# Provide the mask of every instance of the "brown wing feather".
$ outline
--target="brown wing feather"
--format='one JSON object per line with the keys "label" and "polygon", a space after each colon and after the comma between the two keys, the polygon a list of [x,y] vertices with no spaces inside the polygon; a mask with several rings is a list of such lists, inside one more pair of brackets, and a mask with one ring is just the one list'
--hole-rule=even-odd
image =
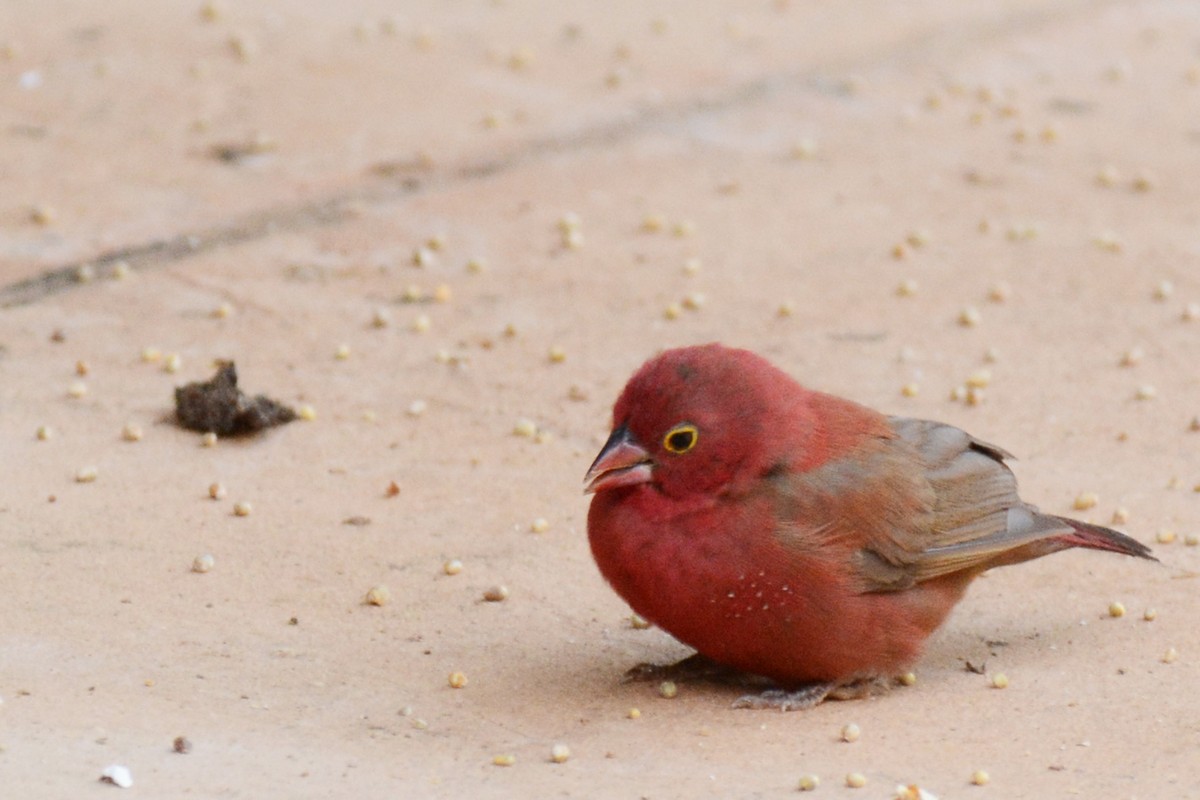
{"label": "brown wing feather", "polygon": [[786,476],[787,485],[775,487],[790,500],[784,504],[781,538],[795,542],[819,540],[821,546],[846,555],[841,546],[855,548],[851,555],[862,591],[895,591],[954,572],[977,571],[1042,555],[1071,545],[1048,541],[1073,530],[1059,518],[1041,514],[1018,497],[1015,477],[1002,461],[1011,457],[1005,450],[981,441],[953,426],[930,421],[891,417],[890,424],[896,436],[872,439],[851,455],[802,474]]}

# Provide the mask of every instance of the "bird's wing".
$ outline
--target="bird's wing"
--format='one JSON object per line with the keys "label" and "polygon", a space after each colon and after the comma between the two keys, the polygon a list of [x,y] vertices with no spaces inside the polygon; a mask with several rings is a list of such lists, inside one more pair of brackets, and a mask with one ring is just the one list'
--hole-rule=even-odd
{"label": "bird's wing", "polygon": [[[950,425],[922,420],[890,418],[895,437],[876,439],[860,452],[790,478],[785,494],[792,499],[784,516],[784,539],[814,541],[844,555],[848,548],[861,591],[896,591],[942,575],[1010,563],[1005,557],[1017,549],[1072,530],[1059,519],[1044,515],[1018,498],[1015,477],[1003,461],[1009,454]],[[800,528],[807,530],[807,536],[798,536]],[[785,529],[796,526],[792,536]]]}

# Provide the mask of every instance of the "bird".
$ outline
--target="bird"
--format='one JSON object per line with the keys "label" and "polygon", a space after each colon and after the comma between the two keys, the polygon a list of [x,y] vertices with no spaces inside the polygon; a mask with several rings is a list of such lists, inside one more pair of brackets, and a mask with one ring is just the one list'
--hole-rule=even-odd
{"label": "bird", "polygon": [[698,652],[674,665],[638,665],[626,675],[631,679],[710,677],[761,690],[739,697],[734,706],[794,710],[872,693],[916,664],[926,640],[945,620],[974,578],[994,567],[1016,564],[1074,547],[1105,551],[1156,561],[1149,548],[1125,534],[1093,524],[1046,513],[1020,499],[1008,452],[945,423],[886,415],[839,396],[808,389],[756,353],[715,343],[666,350],[648,360],[629,380],[613,406],[611,434],[585,475],[585,492],[592,494],[587,519],[589,547],[602,576],[635,612]]}

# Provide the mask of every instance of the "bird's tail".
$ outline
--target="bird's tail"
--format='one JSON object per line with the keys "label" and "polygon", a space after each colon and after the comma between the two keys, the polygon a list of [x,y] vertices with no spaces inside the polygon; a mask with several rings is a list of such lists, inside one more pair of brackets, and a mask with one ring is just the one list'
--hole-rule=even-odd
{"label": "bird's tail", "polygon": [[1069,533],[1062,534],[1053,538],[1067,547],[1078,547],[1112,552],[1157,561],[1147,546],[1122,533],[1103,527],[1064,517],[1054,517],[1059,521],[1073,530]]}

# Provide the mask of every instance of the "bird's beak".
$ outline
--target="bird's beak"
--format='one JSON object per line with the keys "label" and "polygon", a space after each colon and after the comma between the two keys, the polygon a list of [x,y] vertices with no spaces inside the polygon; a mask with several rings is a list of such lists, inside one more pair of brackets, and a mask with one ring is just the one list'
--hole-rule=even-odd
{"label": "bird's beak", "polygon": [[611,434],[585,476],[585,493],[592,493],[617,487],[649,482],[651,479],[653,462],[649,454],[636,440],[625,425],[619,425]]}

